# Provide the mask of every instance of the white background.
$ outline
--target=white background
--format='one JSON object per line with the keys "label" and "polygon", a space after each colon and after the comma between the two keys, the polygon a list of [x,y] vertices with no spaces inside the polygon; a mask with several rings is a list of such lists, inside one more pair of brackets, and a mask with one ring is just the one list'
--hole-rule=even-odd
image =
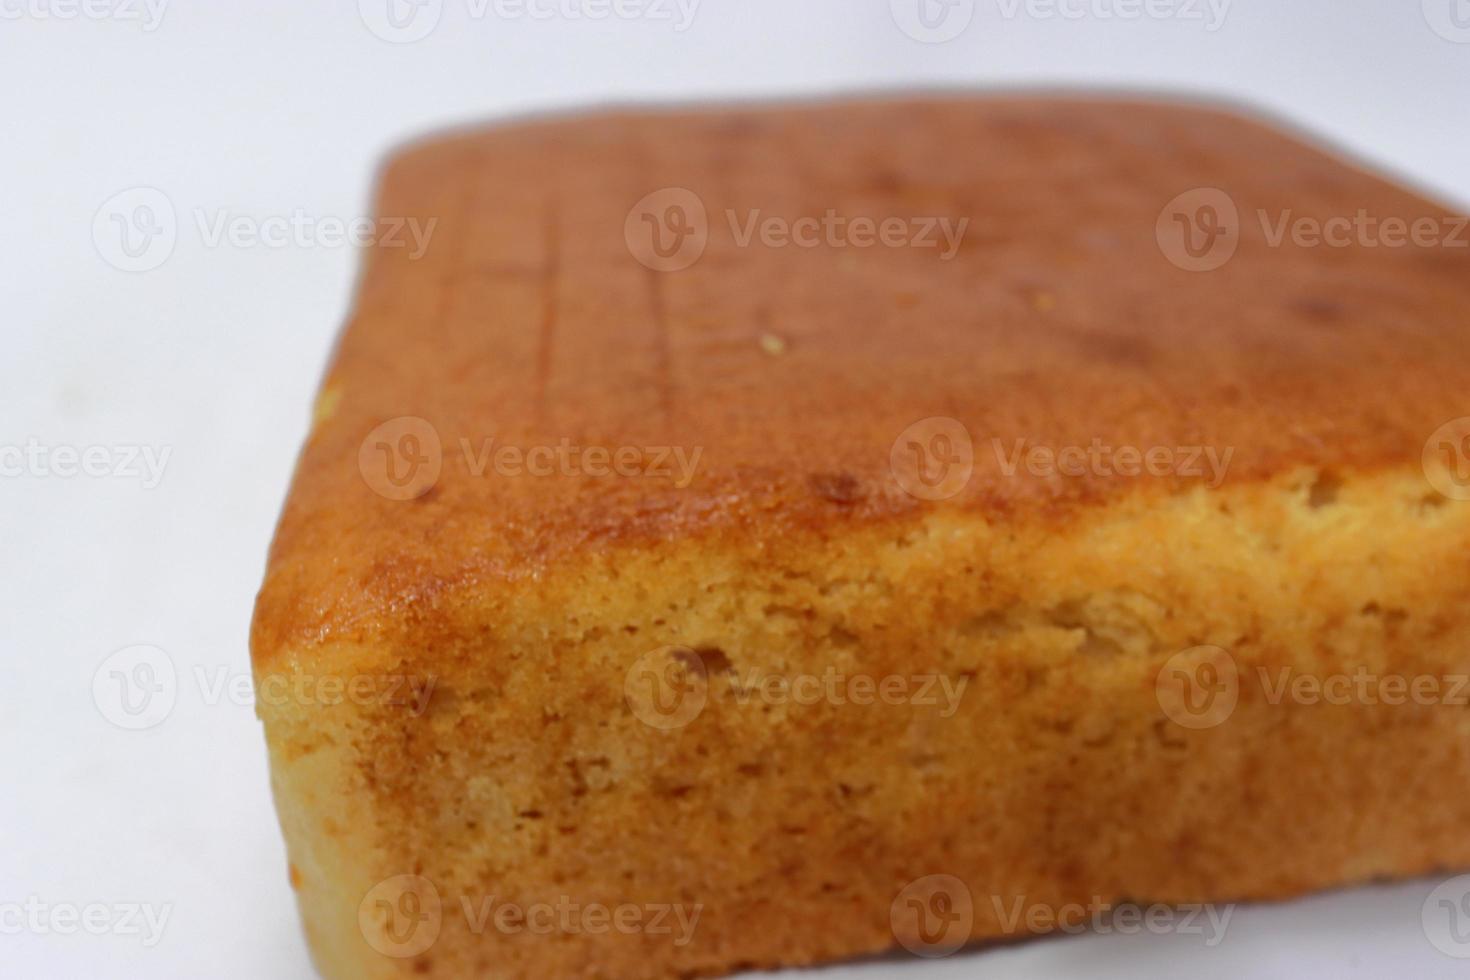
{"label": "white background", "polygon": [[[968,28],[947,43],[923,43],[901,32],[886,0],[702,0],[685,31],[665,20],[470,17],[470,0],[445,0],[438,27],[418,43],[391,44],[370,32],[355,0],[175,0],[155,25],[116,16],[72,16],[66,0],[0,0],[0,446],[166,448],[171,454],[157,487],[130,475],[64,477],[34,468],[0,478],[0,746],[0,975],[22,977],[310,977],[269,794],[262,738],[248,698],[229,693],[248,676],[247,625],[264,555],[327,351],[347,308],[356,259],[348,248],[208,246],[194,224],[195,212],[352,217],[366,213],[373,169],[394,142],[448,124],[554,107],[907,86],[1105,85],[1226,95],[1256,102],[1463,207],[1470,190],[1470,32],[1435,32],[1460,0],[1241,0],[1214,31],[1202,20],[1105,18],[1109,0],[1085,0],[1076,19],[979,0]],[[1470,974],[1470,961],[1447,958],[1426,940],[1420,909],[1435,880],[1238,910],[1218,948],[1189,936],[1090,936],[1033,942],[931,963],[892,959],[831,969],[817,976],[1193,977],[1450,977]],[[162,647],[177,673],[171,712],[151,729],[125,731],[93,700],[93,675],[112,652],[137,643]],[[160,190],[181,219],[174,252],[151,272],[122,272],[103,259],[118,242],[94,241],[94,217],[113,194],[139,186]],[[140,903],[170,914],[161,937],[16,930],[3,909],[28,900],[51,908]]]}

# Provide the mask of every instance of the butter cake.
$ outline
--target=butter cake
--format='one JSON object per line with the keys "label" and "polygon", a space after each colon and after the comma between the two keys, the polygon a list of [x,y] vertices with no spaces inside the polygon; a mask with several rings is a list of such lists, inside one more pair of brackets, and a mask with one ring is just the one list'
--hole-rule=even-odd
{"label": "butter cake", "polygon": [[905,950],[924,956],[1055,927],[1056,918],[1011,910],[1276,899],[1340,885],[1470,866],[1470,720],[1462,686],[1470,665],[1470,250],[1457,246],[1453,213],[1270,126],[1212,107],[1040,95],[870,100],[806,106],[619,112],[525,122],[437,137],[397,153],[381,178],[378,214],[434,230],[420,255],[383,237],[369,250],[355,308],[326,377],[272,549],[252,628],[252,658],[293,881],[317,968],[327,977],[685,977]]}

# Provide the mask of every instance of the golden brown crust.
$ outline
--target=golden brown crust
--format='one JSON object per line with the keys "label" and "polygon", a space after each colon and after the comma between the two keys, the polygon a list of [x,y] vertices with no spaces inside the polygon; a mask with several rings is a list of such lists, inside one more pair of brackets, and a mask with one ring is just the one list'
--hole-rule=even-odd
{"label": "golden brown crust", "polygon": [[[1420,473],[1345,474],[1333,495],[1316,472],[1302,471],[1276,480],[1096,507],[1061,533],[1043,524],[989,526],[955,510],[898,528],[874,527],[754,553],[707,539],[591,560],[517,599],[486,593],[471,630],[334,650],[345,674],[396,673],[399,656],[428,661],[435,687],[424,712],[408,705],[262,702],[276,790],[314,956],[326,977],[681,977],[858,955],[914,940],[899,900],[934,874],[958,878],[974,905],[974,921],[948,938],[975,941],[1046,929],[1003,914],[1011,908],[1280,898],[1331,886],[1469,865],[1470,717],[1463,700],[1470,663],[1470,506],[1426,500]],[[700,915],[691,942],[676,944],[668,934],[595,935],[578,923],[549,933],[487,926],[467,913],[490,902],[521,909],[560,903],[677,904]],[[1307,701],[1281,695],[1282,671],[1292,678],[1425,678],[1461,691],[1458,702]],[[1199,644],[1215,645],[1237,690],[1199,728],[1156,692]],[[854,680],[938,681],[959,696],[876,704],[767,695],[765,682],[835,675]],[[645,674],[680,660],[671,643],[706,666],[667,722],[651,713]],[[394,912],[406,875],[441,903],[426,928]],[[276,663],[262,677],[320,672],[320,665]]]}
{"label": "golden brown crust", "polygon": [[[601,116],[527,124],[440,139],[398,156],[382,180],[381,216],[437,222],[425,253],[375,248],[282,518],[253,627],[252,652],[293,879],[317,966],[329,977],[680,977],[857,955],[915,942],[910,890],[943,875],[974,903],[964,942],[1053,929],[1004,917],[1003,905],[1259,899],[1470,863],[1469,725],[1463,703],[1324,703],[1282,694],[1277,677],[1460,680],[1470,675],[1470,480],[1446,491],[1421,467],[1430,433],[1467,412],[1470,249],[1272,243],[1281,219],[1446,217],[1433,205],[1262,126],[1219,111],[1124,102],[1009,97]],[[938,247],[741,244],[751,213],[788,221],[826,215],[970,220],[948,260]],[[490,901],[526,910],[563,902],[698,909],[690,941],[565,927],[540,935],[471,918]],[[954,685],[945,702],[767,698],[763,683],[831,677]],[[1119,474],[1117,457],[1068,472],[1019,462],[1017,446],[1101,447],[1196,453],[1152,473]],[[642,216],[667,219],[703,208],[708,242],[692,263],[647,251]],[[1178,201],[1189,219],[1237,209],[1235,254],[1180,252],[1170,233]],[[1180,714],[1191,687],[1199,650],[1232,679],[1222,716]],[[629,451],[638,475],[610,476],[556,457],[559,446]],[[503,447],[551,452],[549,476],[495,463]],[[369,682],[348,702],[317,696],[323,682]],[[662,448],[683,450],[664,476],[640,474]],[[926,466],[963,443],[971,452],[954,470]]]}
{"label": "golden brown crust", "polygon": [[[375,248],[280,523],[252,634],[257,663],[315,644],[401,634],[412,621],[452,610],[460,591],[536,578],[557,562],[621,546],[713,534],[812,533],[954,506],[996,521],[1055,520],[1161,479],[1005,475],[989,440],[1053,445],[1203,446],[1234,449],[1228,481],[1258,480],[1294,467],[1378,467],[1413,463],[1434,428],[1463,412],[1470,381],[1470,255],[1449,248],[1271,247],[1253,214],[1441,216],[1444,210],[1258,124],[1218,111],[1142,103],[1011,97],[864,102],[836,106],[610,114],[513,126],[439,139],[398,156],[381,181],[380,216],[438,221],[425,253]],[[930,248],[741,247],[726,216],[824,215],[970,219],[952,261]],[[701,453],[692,480],[474,475],[460,449],[498,446],[680,447]],[[959,419],[976,439],[974,474],[958,497],[932,503],[903,492],[889,466],[890,447],[907,426],[933,415]],[[1243,215],[1239,252],[1217,271],[1187,272],[1166,259],[1154,228],[1169,199],[1200,186],[1227,189]],[[695,191],[708,211],[709,246],[690,268],[662,273],[636,262],[623,233],[630,209],[645,195],[671,186]],[[408,502],[380,496],[357,462],[366,436],[400,415],[427,419],[442,440],[443,471],[428,493]]]}

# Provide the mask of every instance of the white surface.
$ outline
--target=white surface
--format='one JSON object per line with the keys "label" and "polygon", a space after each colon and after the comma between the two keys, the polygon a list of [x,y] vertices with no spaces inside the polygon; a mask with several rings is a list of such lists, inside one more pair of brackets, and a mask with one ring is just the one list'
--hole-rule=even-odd
{"label": "white surface", "polygon": [[[18,977],[310,977],[268,790],[261,734],[248,700],[213,686],[249,677],[245,635],[263,558],[325,356],[348,303],[355,258],[347,248],[206,246],[190,217],[199,209],[254,216],[363,214],[374,166],[391,143],[449,122],[608,100],[795,93],[906,85],[1069,83],[1194,90],[1255,100],[1456,201],[1470,199],[1470,43],[1454,43],[1448,12],[1465,1],[1235,0],[1217,31],[1195,20],[1007,17],[1008,0],[980,0],[968,29],[944,44],[919,43],[899,31],[886,0],[703,0],[686,31],[665,22],[470,18],[471,0],[444,0],[442,22],[421,42],[392,45],[369,32],[354,0],[170,3],[154,30],[126,18],[62,18],[68,0],[0,0],[0,328],[3,332],[0,445],[166,447],[172,455],[156,488],[130,476],[64,478],[39,471],[0,478],[1,645],[0,740],[7,752],[0,801],[0,974]],[[1238,911],[1217,947],[1188,936],[1062,938],[928,963],[893,959],[827,970],[829,977],[1299,977],[1466,976],[1470,962],[1442,956],[1425,938],[1420,910],[1434,880]],[[94,215],[115,193],[155,187],[184,218],[172,256],[152,271],[128,273],[107,265],[93,240]],[[93,700],[93,675],[114,650],[156,643],[177,668],[177,701],[161,724],[136,732],[113,725]],[[155,946],[118,928],[93,936],[22,928],[6,910],[31,900],[56,908],[139,903],[170,915]]]}

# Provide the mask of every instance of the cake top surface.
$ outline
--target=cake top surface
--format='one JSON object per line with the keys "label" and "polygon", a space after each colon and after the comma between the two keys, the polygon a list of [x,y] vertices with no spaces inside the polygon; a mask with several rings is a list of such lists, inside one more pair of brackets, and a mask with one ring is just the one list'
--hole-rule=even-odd
{"label": "cake top surface", "polygon": [[530,122],[437,138],[396,155],[382,177],[375,234],[354,311],[326,379],[273,546],[251,638],[257,663],[285,648],[348,637],[450,590],[532,580],[579,556],[706,535],[817,532],[955,507],[994,521],[1055,520],[1141,487],[1224,486],[1296,469],[1416,466],[1435,429],[1464,412],[1470,381],[1470,233],[1453,213],[1264,125],[1218,110],[1128,101],[1005,96],[605,114]]}

